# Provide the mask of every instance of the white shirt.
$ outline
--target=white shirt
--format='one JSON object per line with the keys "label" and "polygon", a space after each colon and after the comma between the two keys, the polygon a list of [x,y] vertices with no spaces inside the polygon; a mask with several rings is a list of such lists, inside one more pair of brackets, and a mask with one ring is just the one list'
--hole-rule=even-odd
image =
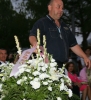
{"label": "white shirt", "polygon": [[8,61],[2,62],[4,61],[0,61],[1,64],[6,64],[7,62]]}

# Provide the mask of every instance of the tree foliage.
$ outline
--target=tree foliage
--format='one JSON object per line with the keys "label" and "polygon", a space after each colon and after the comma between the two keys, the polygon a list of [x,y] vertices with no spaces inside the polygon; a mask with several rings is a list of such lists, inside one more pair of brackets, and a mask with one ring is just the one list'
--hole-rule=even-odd
{"label": "tree foliage", "polygon": [[21,12],[17,13],[13,8],[12,4],[10,0],[0,0],[0,46],[2,46],[12,49],[10,48],[14,48],[15,50],[15,46],[14,35],[17,35],[18,36],[22,47],[23,47],[29,46],[28,35],[29,37],[28,32],[28,26],[29,22],[27,18],[26,20],[25,14],[24,14]]}
{"label": "tree foliage", "polygon": [[82,29],[81,30],[79,33],[76,34],[82,34],[83,38],[83,45],[86,46],[87,44],[87,38],[91,31],[91,27],[90,29],[91,23],[91,12],[90,14],[91,6],[91,0],[64,0],[65,5],[65,9],[67,9],[69,13],[69,15],[70,17],[68,17],[70,21],[71,19],[70,20],[72,14],[72,10],[74,10],[75,22],[75,26]]}

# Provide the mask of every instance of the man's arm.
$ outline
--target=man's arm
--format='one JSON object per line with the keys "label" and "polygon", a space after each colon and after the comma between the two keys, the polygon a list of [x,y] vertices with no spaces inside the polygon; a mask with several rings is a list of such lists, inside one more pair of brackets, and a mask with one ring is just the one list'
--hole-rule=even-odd
{"label": "man's arm", "polygon": [[[35,47],[37,46],[37,40],[35,36],[29,36],[29,41],[32,46]],[[35,49],[34,53],[37,53],[37,47],[36,50]]]}
{"label": "man's arm", "polygon": [[91,61],[90,60],[82,50],[80,46],[78,45],[76,45],[70,48],[74,53],[83,58],[86,65],[87,66],[89,67],[87,68],[91,68]]}
{"label": "man's arm", "polygon": [[37,44],[37,40],[35,36],[29,36],[29,41],[32,46],[36,46]]}

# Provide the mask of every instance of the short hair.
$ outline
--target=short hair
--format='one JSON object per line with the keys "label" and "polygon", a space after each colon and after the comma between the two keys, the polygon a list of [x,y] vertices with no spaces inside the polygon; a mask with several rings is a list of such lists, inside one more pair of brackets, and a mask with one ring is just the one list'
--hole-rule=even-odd
{"label": "short hair", "polygon": [[6,50],[7,52],[7,49],[2,47],[0,47],[0,50]]}
{"label": "short hair", "polygon": [[[55,0],[49,0],[48,5],[49,5]],[[61,0],[61,1],[62,1],[63,0]]]}
{"label": "short hair", "polygon": [[68,68],[69,68],[72,63],[73,65],[73,69],[72,73],[75,74],[76,73],[75,70],[75,66],[74,62],[68,62],[65,66],[65,67],[67,70],[68,72]]}
{"label": "short hair", "polygon": [[8,52],[7,48],[3,47],[0,47],[0,50],[5,50],[8,54]]}
{"label": "short hair", "polygon": [[49,0],[48,5],[49,5],[55,0]]}

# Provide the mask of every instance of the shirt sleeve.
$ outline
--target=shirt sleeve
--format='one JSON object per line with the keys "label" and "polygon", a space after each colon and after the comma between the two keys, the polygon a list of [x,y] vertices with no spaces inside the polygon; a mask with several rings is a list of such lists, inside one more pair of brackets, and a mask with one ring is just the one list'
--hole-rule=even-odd
{"label": "shirt sleeve", "polygon": [[44,35],[42,34],[44,34],[44,29],[43,24],[41,20],[37,20],[39,21],[35,22],[35,25],[34,23],[32,30],[31,28],[29,36],[36,36],[37,38],[37,29],[39,29],[40,34]]}
{"label": "shirt sleeve", "polygon": [[29,36],[35,36],[37,39],[37,29],[39,29],[40,37],[40,44],[42,47],[43,43],[43,36],[45,32],[44,31],[44,26],[42,21],[40,20],[38,20],[33,26],[33,27],[30,32]]}
{"label": "shirt sleeve", "polygon": [[69,28],[69,38],[68,36],[69,40],[69,47],[72,47],[78,44],[77,43],[75,36],[70,30]]}

